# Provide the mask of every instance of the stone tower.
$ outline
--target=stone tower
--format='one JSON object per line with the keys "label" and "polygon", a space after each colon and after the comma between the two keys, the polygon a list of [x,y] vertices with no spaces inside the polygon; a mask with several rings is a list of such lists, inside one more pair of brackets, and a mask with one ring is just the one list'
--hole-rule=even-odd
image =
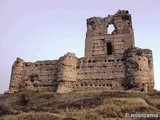
{"label": "stone tower", "polygon": [[134,49],[129,49],[125,51],[124,56],[126,72],[126,78],[125,83],[127,88],[130,89],[136,89],[144,91],[152,90],[154,87],[154,79],[153,66],[153,62],[152,51],[148,49],[132,48]]}
{"label": "stone tower", "polygon": [[[108,15],[108,17],[102,18],[98,17],[94,17],[87,19],[87,30],[85,44],[85,57],[95,56],[100,55],[100,56],[105,55],[114,55],[123,54],[124,51],[129,48],[133,48],[134,46],[134,37],[132,25],[131,16],[128,11],[124,10],[120,10],[114,15]],[[113,30],[110,34],[108,30],[111,25],[114,26],[114,32]]]}
{"label": "stone tower", "polygon": [[71,53],[68,53],[59,59],[58,68],[57,81],[59,84],[57,90],[57,92],[68,92],[72,91],[72,83],[76,82],[77,74],[77,64],[78,60],[75,54]]}

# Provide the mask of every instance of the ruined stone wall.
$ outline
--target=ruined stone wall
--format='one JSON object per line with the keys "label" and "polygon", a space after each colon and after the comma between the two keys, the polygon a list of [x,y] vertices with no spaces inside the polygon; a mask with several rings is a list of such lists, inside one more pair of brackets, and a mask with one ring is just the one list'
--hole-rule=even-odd
{"label": "ruined stone wall", "polygon": [[10,83],[10,87],[8,92],[11,93],[15,91],[32,90],[47,90],[56,91],[56,88],[58,85],[56,81],[57,77],[57,62],[56,60],[52,61],[46,60],[48,61],[38,61],[34,63],[30,62],[23,62],[25,61],[17,57],[17,59],[13,65],[12,67],[12,71]]}
{"label": "ruined stone wall", "polygon": [[62,57],[58,60],[50,61],[38,61],[34,63],[28,62],[24,62],[22,59],[18,58],[15,62],[12,68],[12,71],[10,87],[10,91],[15,92],[13,91],[30,90],[45,90],[56,91],[60,93],[71,92],[69,91],[80,90],[78,91],[85,90],[99,89],[110,90],[122,90],[126,89],[145,90],[152,90],[154,86],[153,63],[152,54],[151,50],[147,49],[133,48],[129,48],[131,49],[126,50],[123,55],[110,55],[96,56],[84,58],[78,58],[72,53],[68,53]]}
{"label": "ruined stone wall", "polygon": [[112,54],[116,55],[120,54],[122,55],[125,49],[125,46],[124,35],[105,35],[107,36],[95,37],[93,39],[93,47],[92,56],[103,55],[108,55],[109,53],[107,51],[107,43],[111,43],[112,45]]}
{"label": "ruined stone wall", "polygon": [[48,61],[50,60],[46,61],[38,61],[34,63],[29,62],[25,62],[24,73],[24,75],[23,80],[25,84],[24,87],[27,90],[54,90],[55,92],[55,88],[57,87],[57,81],[56,83],[57,75],[56,77],[57,73],[57,62],[56,60],[52,61]]}
{"label": "ruined stone wall", "polygon": [[10,91],[15,92],[19,91],[20,88],[23,82],[24,70],[24,60],[20,59],[22,58],[17,58],[12,67],[11,77],[9,89]]}
{"label": "ruined stone wall", "polygon": [[76,89],[111,89],[124,89],[122,85],[123,80],[124,82],[125,74],[125,68],[123,60],[123,56],[121,55],[113,56],[113,55],[111,56],[91,57],[87,58],[80,58],[78,63],[77,70],[77,78]]}

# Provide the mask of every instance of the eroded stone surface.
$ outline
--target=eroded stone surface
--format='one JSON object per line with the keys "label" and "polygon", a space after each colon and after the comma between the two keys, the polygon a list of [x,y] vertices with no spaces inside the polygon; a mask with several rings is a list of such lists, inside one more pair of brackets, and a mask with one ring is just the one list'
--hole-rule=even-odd
{"label": "eroded stone surface", "polygon": [[[135,48],[134,43],[134,35],[132,25],[131,16],[128,11],[124,10],[120,10],[114,15],[110,15],[104,18],[94,17],[87,19],[87,29],[85,45],[85,57],[79,58],[78,59],[74,53],[68,53],[57,60],[38,61],[34,63],[30,62],[26,62],[20,58],[18,58],[13,65],[12,70],[10,85],[8,93],[11,93],[26,90],[32,90],[43,91],[47,90],[61,93],[65,93],[77,90],[81,91],[82,90],[100,89],[105,90],[124,90],[129,89],[147,91],[153,89],[154,85],[153,66],[152,51],[148,49]],[[115,28],[109,35],[108,31],[108,27],[112,24]]]}

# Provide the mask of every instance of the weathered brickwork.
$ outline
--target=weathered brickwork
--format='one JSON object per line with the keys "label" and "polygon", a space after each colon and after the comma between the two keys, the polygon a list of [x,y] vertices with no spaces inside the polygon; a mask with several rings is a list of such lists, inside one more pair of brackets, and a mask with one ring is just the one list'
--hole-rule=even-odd
{"label": "weathered brickwork", "polygon": [[[34,63],[30,62],[26,62],[20,58],[18,58],[13,65],[12,69],[10,85],[9,90],[7,93],[11,93],[25,90],[48,91],[52,91],[61,93],[65,93],[73,91],[91,90],[95,90],[99,89],[104,90],[136,90],[145,91],[152,90],[154,86],[154,79],[153,66],[152,51],[148,49],[142,49],[134,47],[134,35],[132,25],[131,16],[128,11],[124,10],[120,10],[114,15],[110,15],[104,18],[94,17],[87,19],[87,30],[85,44],[85,57],[79,58],[78,59],[74,53],[68,53],[57,60],[38,61]],[[115,29],[114,29],[112,33],[108,32],[110,25],[113,25]]]}

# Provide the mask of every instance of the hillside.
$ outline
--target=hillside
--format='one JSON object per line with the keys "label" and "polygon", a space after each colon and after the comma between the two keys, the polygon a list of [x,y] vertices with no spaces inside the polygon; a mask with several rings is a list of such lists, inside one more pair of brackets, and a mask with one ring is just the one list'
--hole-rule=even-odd
{"label": "hillside", "polygon": [[[125,117],[125,115],[138,114],[159,114],[160,118],[160,92],[155,91],[147,93],[143,92],[127,91],[92,91],[74,92],[65,94],[61,94],[50,92],[31,92],[23,92],[11,94],[4,94],[0,95],[0,120],[57,120],[98,120],[119,119],[132,119],[134,118]],[[150,118],[145,118],[133,117],[136,119],[152,119]],[[158,119],[157,117],[153,119]]]}

